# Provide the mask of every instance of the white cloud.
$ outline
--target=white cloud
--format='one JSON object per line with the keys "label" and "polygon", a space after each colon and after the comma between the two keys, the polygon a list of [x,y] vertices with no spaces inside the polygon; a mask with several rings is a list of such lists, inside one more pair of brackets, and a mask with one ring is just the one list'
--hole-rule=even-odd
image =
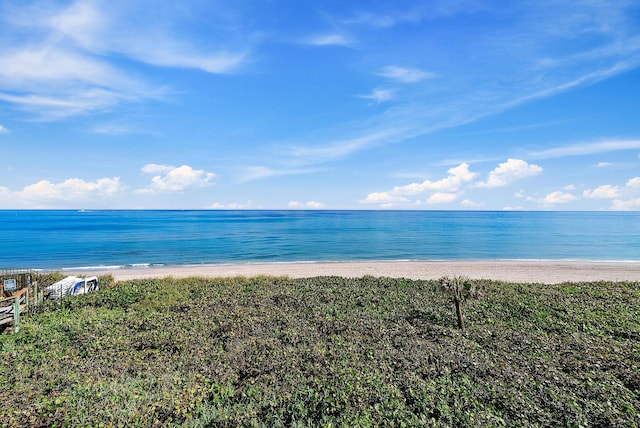
{"label": "white cloud", "polygon": [[244,203],[231,203],[225,204],[216,202],[207,208],[212,209],[227,209],[231,210],[254,209],[259,209],[260,207],[256,205],[253,201],[250,200]]}
{"label": "white cloud", "polygon": [[131,134],[141,134],[147,132],[141,132],[129,127],[124,125],[112,124],[104,124],[93,127],[90,131],[93,133],[103,135],[113,135],[117,136]]}
{"label": "white cloud", "polygon": [[583,191],[583,196],[587,198],[593,198],[614,199],[620,197],[620,191],[619,187],[615,186],[607,185],[603,185],[591,190],[591,189]]}
{"label": "white cloud", "polygon": [[403,140],[405,129],[395,128],[386,128],[381,130],[367,131],[358,136],[334,140],[330,144],[319,146],[300,145],[286,149],[287,154],[294,157],[299,158],[306,164],[312,164],[324,162],[341,158],[363,149],[385,144],[385,143]]}
{"label": "white cloud", "polygon": [[88,181],[78,178],[71,178],[59,183],[55,183],[48,180],[41,180],[33,184],[25,186],[22,190],[13,191],[5,187],[0,187],[0,194],[1,198],[0,206],[6,208],[43,208],[47,207],[64,208],[74,207],[78,205],[90,204],[103,201],[105,199],[114,197],[123,192],[125,188],[120,181],[119,177],[103,178],[94,181]]}
{"label": "white cloud", "polygon": [[112,60],[124,56],[135,62],[157,66],[199,69],[211,73],[227,73],[238,67],[245,59],[245,52],[241,49],[233,51],[224,48],[209,50],[198,50],[210,44],[197,44],[177,37],[171,29],[181,16],[170,8],[158,9],[147,15],[145,8],[155,6],[144,2],[112,2],[95,0],[91,1],[76,1],[67,6],[58,7],[35,4],[12,8],[1,24],[9,35],[29,34],[29,37],[9,39],[6,45],[0,39],[0,99],[47,120],[56,120],[70,116],[102,111],[121,103],[164,97],[168,91],[160,86],[151,87],[141,75],[136,76],[127,66]]}
{"label": "white cloud", "polygon": [[401,196],[392,195],[387,192],[375,192],[367,195],[367,197],[363,200],[359,202],[364,203],[383,203],[402,202],[406,202],[409,200]]}
{"label": "white cloud", "polygon": [[461,202],[461,206],[467,208],[480,208],[484,206],[485,206],[485,204],[481,202],[475,202],[469,199],[466,199]]}
{"label": "white cloud", "polygon": [[149,174],[161,174],[152,177],[150,187],[136,191],[140,193],[173,192],[181,192],[188,188],[197,187],[206,187],[214,184],[213,180],[216,176],[216,174],[201,170],[197,170],[187,165],[176,167],[166,165],[148,164],[142,168],[142,172]]}
{"label": "white cloud", "polygon": [[640,177],[634,177],[627,181],[626,186],[626,187],[636,189],[640,189]]}
{"label": "white cloud", "polygon": [[640,177],[633,177],[626,182],[624,186],[602,185],[592,190],[587,190],[583,193],[584,197],[593,198],[612,199],[612,204],[610,209],[615,210],[634,210],[640,208]]}
{"label": "white cloud", "polygon": [[175,168],[174,166],[164,165],[152,163],[143,166],[141,170],[142,172],[147,174],[166,173],[170,171]]}
{"label": "white cloud", "polygon": [[633,198],[635,199],[623,200],[613,200],[611,210],[619,210],[623,211],[632,210],[640,210],[640,198]]}
{"label": "white cloud", "polygon": [[5,127],[2,125],[0,125],[0,134],[5,134],[9,133],[9,130]]}
{"label": "white cloud", "polygon": [[486,182],[478,183],[476,187],[500,187],[508,185],[516,181],[539,174],[542,170],[540,166],[533,164],[528,164],[526,161],[518,159],[508,159],[506,162],[499,164],[499,166],[490,172]]}
{"label": "white cloud", "polygon": [[461,164],[448,170],[448,177],[435,181],[426,180],[421,183],[413,183],[402,186],[397,186],[393,188],[393,193],[398,194],[412,195],[429,191],[443,191],[456,192],[465,183],[472,181],[478,175],[469,171],[469,166],[466,162]]}
{"label": "white cloud", "polygon": [[[448,176],[442,179],[434,181],[426,180],[421,183],[411,183],[407,185],[399,186],[395,186],[391,191],[370,193],[365,199],[360,201],[360,203],[373,203],[384,204],[380,207],[388,207],[400,205],[411,205],[420,206],[424,204],[436,204],[449,203],[455,201],[462,193],[462,187],[467,183],[471,182],[477,175],[469,170],[469,165],[465,163],[461,164],[448,170]],[[431,194],[424,202],[419,200],[412,201],[405,197],[415,195],[421,194],[431,192]]]}
{"label": "white cloud", "polygon": [[383,102],[388,101],[394,98],[395,92],[393,89],[387,89],[375,88],[370,94],[366,95],[359,95],[358,98],[368,99],[373,101],[378,104]]}
{"label": "white cloud", "polygon": [[282,176],[304,174],[312,173],[318,171],[318,169],[309,168],[303,169],[299,169],[295,168],[291,169],[275,169],[263,166],[250,166],[242,168],[242,174],[239,180],[242,183],[266,178]]}
{"label": "white cloud", "polygon": [[103,178],[93,182],[88,182],[78,178],[74,178],[68,179],[61,183],[53,183],[47,180],[42,180],[34,184],[25,187],[21,193],[22,198],[34,201],[41,200],[54,200],[69,201],[80,200],[92,197],[106,197],[111,196],[122,190],[119,177],[112,178]]}
{"label": "white cloud", "polygon": [[[179,39],[172,34],[171,29],[172,25],[179,21],[181,15],[178,10],[167,7],[164,11],[148,14],[144,8],[153,7],[153,3],[139,2],[114,5],[113,2],[95,0],[90,2],[78,1],[59,11],[43,22],[55,33],[63,34],[77,46],[88,52],[103,55],[107,53],[123,54],[134,60],[154,65],[183,68],[195,68],[211,73],[226,73],[234,69],[244,60],[245,54],[241,52],[231,53],[223,49],[213,50],[198,50],[194,44],[185,39]],[[135,26],[130,23],[135,16]]]}
{"label": "white cloud", "polygon": [[97,88],[96,89],[63,92],[51,96],[31,94],[19,95],[11,95],[6,93],[0,92],[0,100],[13,104],[19,109],[37,114],[42,120],[56,120],[65,118],[70,116],[84,114],[90,112],[104,111],[124,100],[133,100],[133,96]]}
{"label": "white cloud", "polygon": [[611,166],[611,163],[607,162],[600,162],[595,165],[596,168],[605,168]]}
{"label": "white cloud", "polygon": [[[346,124],[343,139],[328,130],[315,133],[317,152],[324,146],[341,158],[356,151],[432,133],[437,130],[451,128],[508,110],[533,100],[549,97],[607,79],[638,67],[640,63],[640,45],[632,2],[618,2],[586,1],[580,3],[581,13],[577,14],[566,2],[527,2],[526,6],[506,6],[506,10],[519,16],[519,25],[502,27],[493,34],[472,31],[460,34],[453,45],[428,55],[416,56],[415,65],[421,71],[431,69],[436,64],[440,73],[437,88],[428,81],[418,81],[415,92],[410,93],[395,106],[370,120]],[[430,23],[422,21],[424,16],[448,16],[432,12],[446,2],[437,2],[437,6],[421,6],[422,12],[415,12],[404,6],[400,12],[385,4],[383,10],[351,13],[351,17],[341,21],[340,25],[387,27],[400,22],[420,23],[414,30],[425,30]],[[337,140],[355,140],[373,133],[383,136],[374,143],[349,146],[351,150],[339,151],[333,143]],[[531,159],[582,154],[585,148],[577,147],[536,151]],[[388,38],[384,46],[366,46],[366,37],[360,37],[360,45],[372,48],[377,52],[394,54],[395,40]],[[416,48],[424,43],[412,30],[402,41],[403,46]],[[468,1],[458,2],[458,11],[475,9]],[[383,70],[391,76],[402,76],[398,69]],[[402,63],[393,61],[384,63],[403,70]],[[401,131],[383,135],[389,127]],[[468,55],[472,51],[483,51],[484,55]],[[600,151],[611,147],[591,148],[586,149]],[[506,45],[504,40],[518,40]],[[496,12],[488,9],[489,16]],[[383,40],[375,37],[374,43]]]}
{"label": "white cloud", "polygon": [[430,196],[427,200],[427,204],[441,204],[454,202],[458,198],[458,194],[451,193],[437,192]]}
{"label": "white cloud", "polygon": [[552,205],[566,203],[577,199],[573,194],[567,193],[559,191],[555,191],[545,196],[541,202],[544,204]]}
{"label": "white cloud", "polygon": [[346,37],[342,35],[338,34],[330,34],[328,35],[318,36],[311,39],[309,43],[316,46],[347,46],[350,44]]}
{"label": "white cloud", "polygon": [[288,207],[292,209],[320,209],[324,207],[322,203],[315,201],[302,202],[296,201],[292,201],[288,203]]}
{"label": "white cloud", "polygon": [[117,69],[100,59],[80,53],[68,48],[55,46],[25,46],[21,48],[3,51],[0,57],[0,78],[5,85],[10,85],[15,90],[28,90],[41,85],[59,85],[63,87],[68,87],[74,84],[95,85],[96,87],[119,88],[134,87],[136,83]]}
{"label": "white cloud", "polygon": [[378,75],[385,77],[396,80],[403,83],[415,83],[421,81],[425,79],[429,79],[437,77],[437,74],[429,72],[424,71],[417,68],[410,68],[395,66],[386,66]]}
{"label": "white cloud", "polygon": [[530,153],[530,157],[538,159],[555,158],[588,155],[615,151],[632,150],[640,148],[640,140],[630,140],[604,140],[596,142],[588,142],[538,151]]}

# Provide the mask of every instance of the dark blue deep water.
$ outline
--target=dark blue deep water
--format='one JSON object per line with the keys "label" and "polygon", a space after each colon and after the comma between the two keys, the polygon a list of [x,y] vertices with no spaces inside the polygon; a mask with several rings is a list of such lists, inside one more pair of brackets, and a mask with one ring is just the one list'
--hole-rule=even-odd
{"label": "dark blue deep water", "polygon": [[406,211],[58,211],[10,211],[0,211],[0,268],[33,268],[56,269],[75,267],[273,262],[308,261],[404,260],[459,260],[512,259],[640,261],[640,212],[634,212]]}

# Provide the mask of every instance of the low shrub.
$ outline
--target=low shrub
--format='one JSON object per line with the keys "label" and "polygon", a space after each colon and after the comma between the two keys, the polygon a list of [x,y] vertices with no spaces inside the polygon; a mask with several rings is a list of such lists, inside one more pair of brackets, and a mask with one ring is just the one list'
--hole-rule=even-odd
{"label": "low shrub", "polygon": [[20,333],[0,335],[0,425],[5,426],[384,426],[640,426],[640,285],[636,283],[587,283],[550,285],[483,282],[483,298],[464,303],[465,331],[459,330],[452,314],[450,297],[443,293],[438,282],[369,277],[359,278],[325,277],[299,279],[261,277],[255,278],[134,280],[100,288],[98,292],[67,299],[69,303],[24,319]]}

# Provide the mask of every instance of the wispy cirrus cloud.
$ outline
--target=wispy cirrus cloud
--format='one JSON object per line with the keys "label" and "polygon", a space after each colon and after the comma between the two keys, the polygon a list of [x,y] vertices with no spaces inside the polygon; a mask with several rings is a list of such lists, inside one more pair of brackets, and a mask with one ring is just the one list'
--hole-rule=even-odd
{"label": "wispy cirrus cloud", "polygon": [[315,36],[308,39],[308,43],[315,46],[348,46],[352,43],[347,37],[341,34],[327,34],[325,35]]}
{"label": "wispy cirrus cloud", "polygon": [[[537,99],[547,98],[610,78],[640,66],[640,43],[631,3],[579,2],[581,13],[576,13],[575,5],[531,3],[518,7],[518,21],[487,34],[481,27],[459,35],[453,45],[440,48],[421,38],[403,32],[402,43],[390,36],[387,45],[381,43],[380,31],[390,31],[393,27],[427,25],[424,21],[441,17],[454,20],[459,16],[478,12],[495,13],[491,9],[461,1],[448,6],[443,2],[431,2],[427,5],[399,7],[382,3],[372,11],[357,13],[339,23],[356,34],[360,44],[377,43],[375,58],[366,58],[369,63],[386,59],[373,73],[399,83],[411,84],[411,91],[397,92],[392,99],[384,98],[387,111],[374,117],[344,125],[345,133],[338,137],[328,130],[322,138],[322,130],[315,133],[316,140],[305,145],[312,150],[301,150],[293,146],[288,154],[297,158],[320,153],[324,148],[333,155],[324,157],[327,161],[351,155],[359,151],[429,134],[435,131],[459,126],[505,111]],[[400,46],[403,52],[420,51],[426,43],[429,47],[428,55],[418,57],[410,68],[390,59]],[[529,156],[534,159],[559,154],[540,151]],[[348,149],[338,150],[342,141]],[[469,70],[482,70],[482,73],[469,73]],[[363,27],[372,27],[378,30],[362,30]],[[373,133],[382,138],[369,139]]]}
{"label": "wispy cirrus cloud", "polygon": [[263,166],[249,166],[241,168],[239,182],[243,183],[268,178],[282,176],[305,174],[313,173],[318,171],[318,169],[310,168],[283,168],[285,167],[278,168],[274,168]]}
{"label": "wispy cirrus cloud", "polygon": [[387,66],[378,73],[381,76],[404,83],[416,83],[426,79],[430,79],[438,77],[437,73],[428,72],[415,68],[411,68],[396,66]]}
{"label": "wispy cirrus cloud", "polygon": [[0,134],[8,134],[9,132],[9,131],[5,126],[1,125],[0,126]]}
{"label": "wispy cirrus cloud", "polygon": [[586,142],[563,146],[556,147],[538,151],[530,152],[529,157],[536,159],[545,159],[589,155],[614,151],[633,150],[640,149],[640,140],[630,139],[611,139],[607,140]]}
{"label": "wispy cirrus cloud", "polygon": [[[243,50],[231,52],[224,46],[203,48],[185,38],[174,34],[172,27],[179,25],[181,9],[168,7],[164,13],[153,9],[154,2],[116,3],[103,0],[91,0],[89,1],[77,1],[43,19],[43,24],[58,34],[62,34],[76,45],[91,53],[102,54],[113,53],[125,55],[136,61],[159,66],[200,69],[210,73],[228,73],[241,64],[246,54]],[[138,27],[132,28],[130,24],[134,19]]]}
{"label": "wispy cirrus cloud", "polygon": [[417,24],[423,21],[463,14],[472,13],[483,8],[482,2],[467,0],[435,0],[427,3],[411,2],[383,2],[378,5],[369,5],[368,10],[359,10],[352,16],[344,20],[345,23],[353,25],[359,25],[371,27],[378,29],[386,29],[405,24]]}
{"label": "wispy cirrus cloud", "polygon": [[[91,0],[72,2],[68,4],[34,3],[19,7],[12,5],[0,5],[0,37],[0,64],[0,100],[47,120],[55,120],[71,116],[103,111],[125,102],[163,98],[167,93],[166,85],[153,83],[122,61],[123,56],[134,62],[151,66],[198,69],[210,73],[228,73],[243,63],[247,51],[243,49],[230,50],[225,46],[203,51],[199,45],[178,37],[170,31],[172,17],[168,14],[164,15],[144,1],[132,3]],[[140,19],[148,15],[153,18]]]}
{"label": "wispy cirrus cloud", "polygon": [[393,99],[395,95],[395,90],[391,89],[375,88],[370,94],[364,95],[358,95],[359,98],[367,99],[379,104]]}

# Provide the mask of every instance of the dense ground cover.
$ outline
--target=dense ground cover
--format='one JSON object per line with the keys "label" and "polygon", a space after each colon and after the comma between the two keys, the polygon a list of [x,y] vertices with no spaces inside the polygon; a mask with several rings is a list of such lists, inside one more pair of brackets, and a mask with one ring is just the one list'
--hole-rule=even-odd
{"label": "dense ground cover", "polygon": [[640,426],[640,283],[580,283],[545,285],[484,282],[482,298],[464,303],[467,330],[459,331],[450,298],[441,292],[437,282],[368,277],[353,279],[334,277],[296,279],[262,277],[256,278],[139,280],[123,282],[93,294],[72,298],[26,319],[19,334],[0,334],[0,425],[13,426],[183,425],[190,426],[381,426]]}

